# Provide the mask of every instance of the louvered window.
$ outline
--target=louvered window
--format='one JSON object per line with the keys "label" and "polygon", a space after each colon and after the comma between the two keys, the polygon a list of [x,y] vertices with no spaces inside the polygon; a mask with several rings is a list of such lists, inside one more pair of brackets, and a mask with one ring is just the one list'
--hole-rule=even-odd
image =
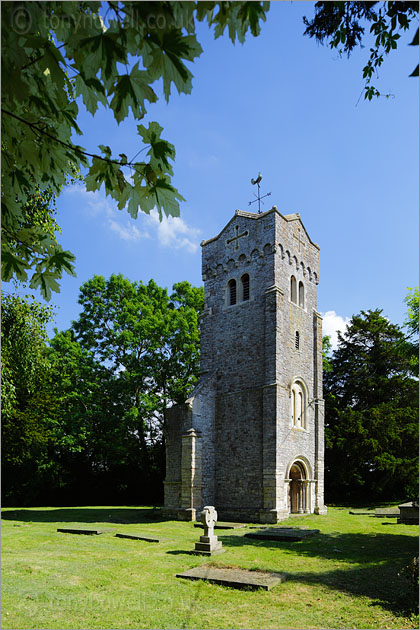
{"label": "louvered window", "polygon": [[249,274],[244,274],[241,279],[242,285],[242,298],[244,301],[249,300],[250,296],[250,285]]}
{"label": "louvered window", "polygon": [[236,303],[236,281],[232,279],[233,280],[230,280],[228,285],[229,289],[229,304],[231,305],[235,305]]}

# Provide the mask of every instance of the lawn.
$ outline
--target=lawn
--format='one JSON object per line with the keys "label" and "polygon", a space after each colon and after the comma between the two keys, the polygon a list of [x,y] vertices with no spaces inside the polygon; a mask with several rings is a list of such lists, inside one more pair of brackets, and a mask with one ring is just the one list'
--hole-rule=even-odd
{"label": "lawn", "polygon": [[[330,508],[327,516],[292,517],[281,524],[321,529],[318,536],[299,542],[259,541],[242,537],[247,530],[216,530],[227,552],[211,558],[189,555],[201,532],[190,523],[163,520],[152,508],[111,507],[4,509],[2,515],[2,629],[73,628],[322,628],[399,628],[417,628],[417,621],[410,612],[413,602],[409,580],[397,574],[418,552],[418,526],[396,524],[396,519],[381,519],[363,515],[349,515],[349,508]],[[178,579],[175,574],[201,564],[209,563],[288,573],[288,580],[269,591],[243,591],[212,584]],[[166,539],[158,544],[117,538],[115,532],[154,535]],[[101,536],[86,536],[57,533],[57,527],[103,529]]]}

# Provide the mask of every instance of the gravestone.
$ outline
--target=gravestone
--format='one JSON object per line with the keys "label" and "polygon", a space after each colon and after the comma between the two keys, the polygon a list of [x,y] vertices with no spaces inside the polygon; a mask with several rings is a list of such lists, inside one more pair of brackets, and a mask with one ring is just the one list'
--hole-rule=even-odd
{"label": "gravestone", "polygon": [[379,508],[375,509],[375,517],[378,518],[398,518],[400,515],[400,511],[399,507],[392,507],[390,508]]}
{"label": "gravestone", "polygon": [[286,575],[283,573],[274,573],[258,571],[251,571],[238,568],[224,567],[210,567],[206,564],[192,569],[180,574],[176,574],[176,577],[185,579],[196,580],[205,580],[209,582],[231,587],[250,590],[258,589],[269,590],[278,584],[286,580]]}
{"label": "gravestone", "polygon": [[[227,522],[218,522],[214,525],[214,529],[237,529],[246,528],[247,524],[245,523]],[[196,522],[195,524],[194,522],[194,527],[201,528],[205,527],[204,526],[201,522]]]}
{"label": "gravestone", "polygon": [[316,529],[312,530],[308,529],[302,529],[285,527],[283,528],[267,528],[254,532],[246,533],[245,537],[258,540],[281,541],[286,541],[295,542],[303,540],[307,538],[312,537],[319,533],[320,530]]}
{"label": "gravestone", "polygon": [[400,516],[397,523],[406,524],[419,524],[419,507],[418,503],[414,501],[405,503],[398,506],[400,511]]}
{"label": "gravestone", "polygon": [[121,533],[117,533],[116,532],[115,537],[127,539],[144,541],[146,542],[157,543],[161,542],[162,539],[154,537],[147,536],[141,535],[127,534]]}
{"label": "gravestone", "polygon": [[103,533],[102,531],[98,530],[79,529],[65,528],[59,528],[58,527],[57,532],[62,533],[78,534],[85,535],[99,535]]}
{"label": "gravestone", "polygon": [[217,519],[217,512],[213,506],[205,506],[201,513],[201,521],[204,527],[204,535],[200,536],[200,541],[195,544],[195,549],[192,553],[203,555],[212,555],[226,551],[222,547],[222,543],[218,541],[218,537],[214,534],[214,529]]}

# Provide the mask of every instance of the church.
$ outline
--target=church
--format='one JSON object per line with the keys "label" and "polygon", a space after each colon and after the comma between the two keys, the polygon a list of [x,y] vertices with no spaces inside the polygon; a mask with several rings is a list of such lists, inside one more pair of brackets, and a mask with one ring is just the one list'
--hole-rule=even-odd
{"label": "church", "polygon": [[215,506],[220,520],[267,523],[277,523],[291,514],[326,513],[324,502],[324,402],[322,396],[322,319],[317,310],[317,287],[319,279],[319,246],[311,240],[298,213],[282,215],[274,205],[269,211],[257,214],[238,210],[218,235],[202,242],[202,273],[205,291],[205,302],[201,320],[201,352],[200,379],[188,401],[166,410],[166,478],[164,484],[164,512],[167,517],[181,520],[195,520],[205,505]]}

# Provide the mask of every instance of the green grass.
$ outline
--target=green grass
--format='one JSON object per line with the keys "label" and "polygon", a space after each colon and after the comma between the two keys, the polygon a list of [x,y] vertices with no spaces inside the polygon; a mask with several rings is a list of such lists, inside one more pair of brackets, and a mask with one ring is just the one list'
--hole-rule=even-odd
{"label": "green grass", "polygon": [[[330,508],[327,516],[293,517],[281,524],[321,529],[319,536],[296,543],[263,541],[244,538],[245,529],[216,531],[226,550],[224,554],[210,558],[189,555],[201,532],[190,523],[160,520],[151,508],[84,507],[78,508],[3,509],[2,540],[2,629],[73,628],[323,628],[415,628],[417,624],[410,611],[411,584],[397,573],[417,554],[418,527],[398,524],[395,519],[384,519],[348,514],[348,508]],[[269,591],[243,591],[211,584],[177,579],[174,574],[209,561],[213,564],[288,573],[288,581]],[[158,544],[115,538],[116,531],[156,535],[166,539]],[[94,527],[106,530],[101,536],[85,536],[57,533],[57,527]]]}

